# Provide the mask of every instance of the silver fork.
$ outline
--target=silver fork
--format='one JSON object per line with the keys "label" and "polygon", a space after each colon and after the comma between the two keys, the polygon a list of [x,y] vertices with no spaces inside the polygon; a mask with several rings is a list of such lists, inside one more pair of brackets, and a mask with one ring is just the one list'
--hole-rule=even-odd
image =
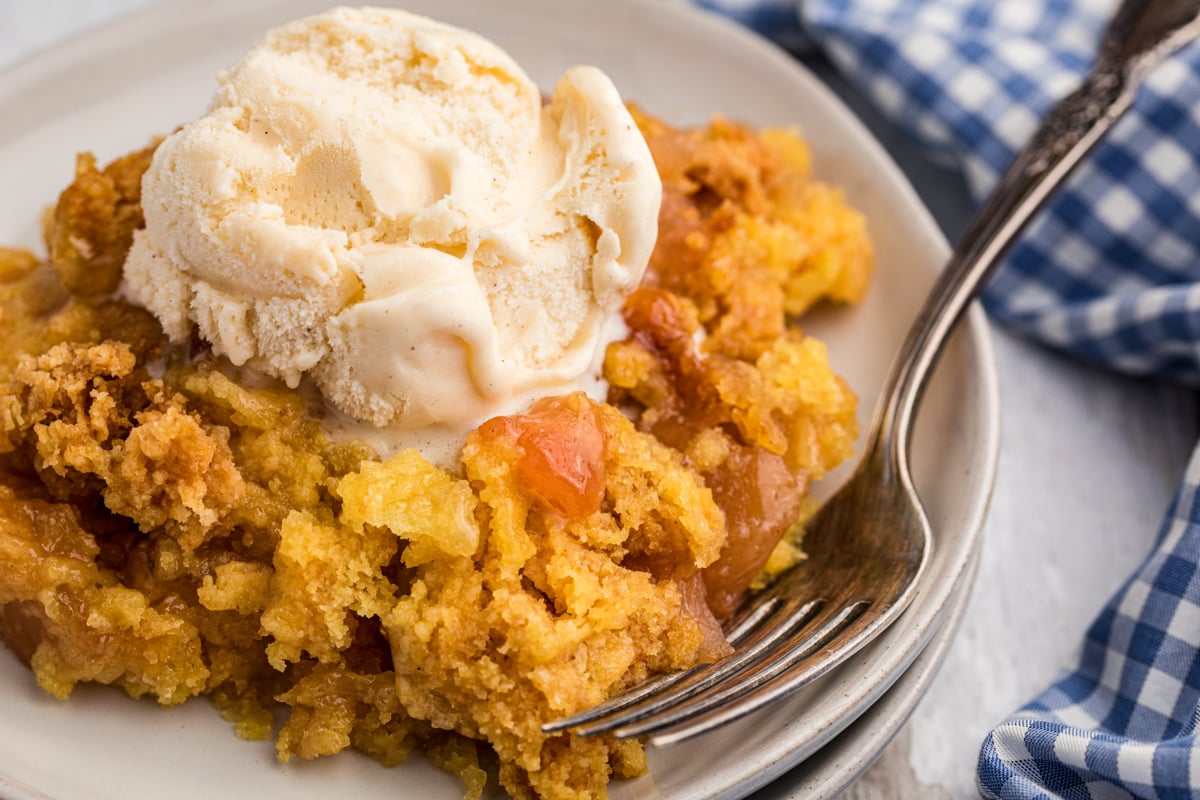
{"label": "silver fork", "polygon": [[650,735],[657,746],[680,742],[744,716],[808,684],[848,658],[889,626],[910,603],[929,558],[932,538],[929,521],[911,482],[909,444],[913,421],[926,381],[949,335],[985,278],[1054,190],[1132,103],[1137,86],[1154,66],[1200,32],[1200,0],[1124,0],[1108,27],[1097,61],[1079,89],[1058,102],[977,213],[926,300],[891,367],[868,433],[864,454],[855,473],[808,524],[803,544],[810,557],[752,598],[725,628],[735,653],[715,663],[654,679],[589,711],[542,726],[546,734],[568,730],[583,736],[612,733],[619,739]]}

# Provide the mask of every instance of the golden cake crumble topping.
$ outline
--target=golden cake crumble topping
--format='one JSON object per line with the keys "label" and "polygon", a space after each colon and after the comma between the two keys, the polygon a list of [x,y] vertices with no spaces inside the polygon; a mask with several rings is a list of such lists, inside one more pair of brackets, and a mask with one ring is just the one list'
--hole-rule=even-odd
{"label": "golden cake crumble topping", "polygon": [[[245,380],[197,337],[184,347],[168,344],[155,317],[115,295],[134,233],[143,223],[140,188],[154,145],[100,168],[88,154],[45,224],[48,258],[0,248],[0,639],[31,667],[41,688],[64,699],[80,681],[109,684],[169,706],[207,694],[244,739],[275,737],[280,758],[315,758],[353,747],[391,766],[418,748],[463,779],[466,796],[477,797],[491,772],[514,797],[587,798],[602,796],[609,780],[646,772],[641,743],[540,732],[541,723],[590,707],[649,676],[714,659],[729,651],[719,627],[755,579],[796,562],[807,485],[850,456],[857,433],[855,396],[830,367],[824,344],[804,334],[796,319],[818,301],[856,302],[867,288],[872,256],[863,221],[834,188],[812,179],[807,145],[792,131],[752,129],[724,120],[686,131],[633,109],[664,184],[657,243],[644,281],[623,306],[629,336],[608,346],[603,366],[608,403],[574,393],[543,398],[524,413],[496,417],[472,430],[455,468],[436,466],[412,449],[382,459],[368,445],[329,438],[312,398],[272,380]],[[287,722],[275,730],[272,711],[287,705]]]}

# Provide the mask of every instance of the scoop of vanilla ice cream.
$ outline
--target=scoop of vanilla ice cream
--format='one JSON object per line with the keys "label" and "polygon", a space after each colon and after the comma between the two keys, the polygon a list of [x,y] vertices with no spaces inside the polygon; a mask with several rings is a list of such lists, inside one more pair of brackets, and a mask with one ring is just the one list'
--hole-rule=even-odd
{"label": "scoop of vanilla ice cream", "polygon": [[655,240],[661,187],[649,150],[608,77],[593,67],[568,69],[545,105],[537,87],[504,51],[477,35],[399,10],[342,8],[273,30],[224,76],[207,115],[164,140],[142,184],[146,227],[138,234],[125,267],[125,294],[157,315],[171,339],[184,342],[196,328],[218,354],[296,384],[307,373],[331,403],[361,421],[408,429],[432,425],[467,426],[508,409],[528,394],[570,390],[587,377],[613,333],[622,300],[640,281]]}

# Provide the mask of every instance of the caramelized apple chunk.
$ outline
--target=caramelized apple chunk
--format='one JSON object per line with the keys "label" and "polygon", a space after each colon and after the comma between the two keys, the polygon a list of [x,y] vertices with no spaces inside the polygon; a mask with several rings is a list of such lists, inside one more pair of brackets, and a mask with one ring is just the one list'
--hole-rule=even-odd
{"label": "caramelized apple chunk", "polygon": [[605,482],[605,439],[598,426],[595,408],[590,403],[558,397],[549,397],[537,401],[529,413],[495,418],[480,426],[480,435],[486,438],[506,437],[514,442],[519,452],[517,471],[524,486],[551,509],[567,517],[582,517],[599,511],[604,494]]}

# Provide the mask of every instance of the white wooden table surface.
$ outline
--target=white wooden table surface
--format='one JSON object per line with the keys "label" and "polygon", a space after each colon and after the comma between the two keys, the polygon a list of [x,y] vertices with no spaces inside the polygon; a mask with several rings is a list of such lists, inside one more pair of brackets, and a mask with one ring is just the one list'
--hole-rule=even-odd
{"label": "white wooden table surface", "polygon": [[[995,341],[1003,408],[1002,454],[978,577],[965,619],[937,679],[905,728],[880,759],[845,795],[854,800],[975,797],[974,768],[980,742],[989,729],[1042,688],[1077,652],[1085,628],[1115,588],[1143,559],[1197,436],[1197,404],[1191,392],[1107,375],[997,331]],[[77,32],[163,0],[0,0],[0,67]],[[847,97],[901,163],[951,238],[964,225],[965,192],[954,176],[925,165],[872,114]]]}

